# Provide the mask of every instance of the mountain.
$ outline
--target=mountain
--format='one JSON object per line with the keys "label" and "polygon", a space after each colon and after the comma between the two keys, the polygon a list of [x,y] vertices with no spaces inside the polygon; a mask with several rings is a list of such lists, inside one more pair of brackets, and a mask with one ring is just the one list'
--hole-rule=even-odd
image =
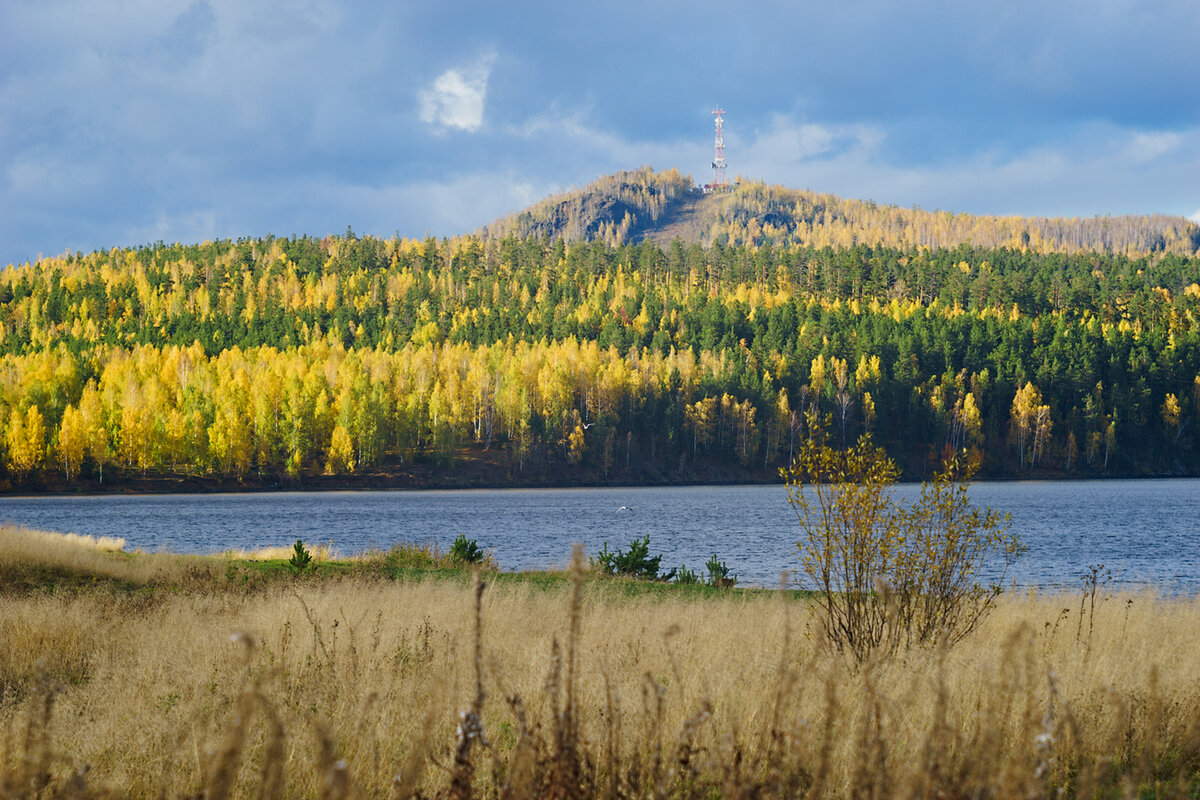
{"label": "mountain", "polygon": [[1159,214],[1071,218],[973,215],[905,208],[750,181],[738,182],[727,191],[705,194],[674,168],[659,172],[647,167],[603,177],[584,187],[549,197],[526,209],[485,226],[475,233],[485,239],[510,236],[562,238],[568,241],[599,240],[611,245],[652,241],[665,246],[678,237],[685,243],[758,246],[764,244],[843,248],[860,244],[939,249],[965,244],[990,248],[1011,248],[1042,253],[1094,251],[1137,256],[1164,252],[1190,256],[1200,252],[1200,227],[1186,218]]}

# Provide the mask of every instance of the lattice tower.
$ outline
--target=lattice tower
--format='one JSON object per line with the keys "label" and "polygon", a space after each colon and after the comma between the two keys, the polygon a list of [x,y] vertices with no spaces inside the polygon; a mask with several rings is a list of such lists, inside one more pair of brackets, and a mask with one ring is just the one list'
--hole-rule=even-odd
{"label": "lattice tower", "polygon": [[715,117],[715,136],[714,157],[712,165],[714,171],[713,188],[729,186],[726,174],[726,166],[723,136],[723,118],[725,111],[719,107],[712,112]]}

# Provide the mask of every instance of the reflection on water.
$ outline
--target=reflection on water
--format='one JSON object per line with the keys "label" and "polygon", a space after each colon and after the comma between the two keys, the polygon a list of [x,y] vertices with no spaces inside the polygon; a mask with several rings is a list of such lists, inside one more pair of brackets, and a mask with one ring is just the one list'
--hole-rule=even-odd
{"label": "reflection on water", "polygon": [[[434,542],[444,549],[460,533],[492,550],[505,569],[542,568],[566,564],[573,543],[583,542],[592,554],[606,541],[613,550],[649,533],[652,553],[664,553],[663,568],[685,564],[696,570],[715,552],[746,585],[778,586],[781,572],[797,568],[795,519],[782,486],[531,490],[422,491],[0,498],[0,520],[40,529],[125,537],[129,548],[205,553],[227,549],[290,544],[299,538],[309,542],[331,542],[343,554],[403,542]],[[1150,585],[1169,593],[1200,591],[1200,480],[1134,480],[975,484],[970,491],[976,503],[1009,512],[1029,548],[1013,576],[1018,586],[1077,589],[1081,573],[1091,564],[1104,564],[1113,571],[1115,585],[1132,588]]]}

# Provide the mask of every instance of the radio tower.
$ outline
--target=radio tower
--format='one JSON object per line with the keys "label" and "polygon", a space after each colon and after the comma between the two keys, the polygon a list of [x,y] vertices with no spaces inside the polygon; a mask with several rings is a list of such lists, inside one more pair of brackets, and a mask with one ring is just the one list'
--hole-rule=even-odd
{"label": "radio tower", "polygon": [[712,164],[714,172],[714,179],[710,189],[714,191],[722,190],[728,187],[728,183],[726,175],[726,163],[724,151],[723,132],[723,117],[725,113],[724,109],[718,108],[711,113],[715,116],[715,135],[714,158]]}

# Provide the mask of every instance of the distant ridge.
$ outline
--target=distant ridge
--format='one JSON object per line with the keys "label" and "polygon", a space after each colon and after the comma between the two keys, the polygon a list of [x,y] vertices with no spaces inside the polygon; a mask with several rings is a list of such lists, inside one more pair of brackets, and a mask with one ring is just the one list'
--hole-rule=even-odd
{"label": "distant ridge", "polygon": [[1070,218],[974,215],[906,208],[750,181],[739,183],[726,193],[702,194],[689,178],[672,169],[659,171],[646,167],[603,177],[582,188],[554,195],[477,230],[482,238],[523,237],[560,237],[570,241],[599,240],[611,245],[649,240],[665,246],[678,237],[686,244],[793,245],[842,248],[856,245],[949,248],[963,244],[992,248],[1006,247],[1044,253],[1093,251],[1137,256],[1160,252],[1187,255],[1200,254],[1200,226],[1184,217],[1158,214]]}

